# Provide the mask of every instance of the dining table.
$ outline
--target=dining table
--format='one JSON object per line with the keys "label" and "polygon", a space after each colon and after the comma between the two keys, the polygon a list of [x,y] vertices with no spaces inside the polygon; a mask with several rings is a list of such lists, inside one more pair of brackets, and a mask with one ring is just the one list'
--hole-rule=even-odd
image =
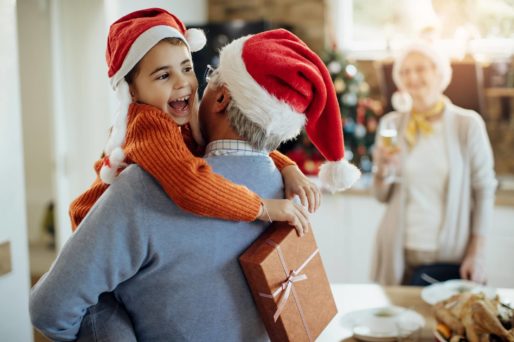
{"label": "dining table", "polygon": [[[436,323],[432,305],[427,303],[422,299],[421,294],[423,287],[403,286],[383,286],[376,284],[331,284],[331,287],[338,311],[337,315],[333,318],[329,324],[315,341],[320,342],[358,341],[353,336],[353,332],[342,324],[343,316],[359,310],[392,306],[398,306],[413,310],[422,316],[425,320],[425,324],[416,334],[416,338],[412,341],[435,341],[434,332]],[[498,288],[497,291],[501,301],[508,304],[514,304],[514,289]]]}

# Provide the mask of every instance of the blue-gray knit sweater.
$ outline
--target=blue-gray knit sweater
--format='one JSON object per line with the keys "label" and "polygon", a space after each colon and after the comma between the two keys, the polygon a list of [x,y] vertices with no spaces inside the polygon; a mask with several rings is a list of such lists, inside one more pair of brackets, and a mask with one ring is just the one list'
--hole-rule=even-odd
{"label": "blue-gray knit sweater", "polygon": [[[51,338],[59,340],[75,339],[82,320],[89,307],[97,303],[100,294],[112,291],[131,316],[138,341],[251,341],[268,340],[238,262],[238,256],[265,230],[265,224],[258,222],[232,222],[200,217],[184,212],[173,203],[151,177],[137,166],[132,165],[123,172],[104,194],[64,247],[52,268],[31,292],[30,311],[33,324]],[[270,158],[264,155],[252,156],[223,156],[206,158],[214,170],[236,183],[244,184],[264,198],[279,198],[283,196],[282,177]]]}

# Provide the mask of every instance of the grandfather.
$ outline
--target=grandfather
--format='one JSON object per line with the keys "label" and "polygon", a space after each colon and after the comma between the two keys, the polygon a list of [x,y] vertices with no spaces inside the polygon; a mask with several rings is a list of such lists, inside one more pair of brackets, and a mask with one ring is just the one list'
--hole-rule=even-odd
{"label": "grandfather", "polygon": [[[129,315],[138,341],[223,341],[268,340],[237,260],[238,256],[262,233],[267,224],[259,222],[232,222],[194,216],[179,209],[151,177],[135,164],[125,170],[106,192],[64,247],[49,273],[36,285],[31,294],[30,307],[33,324],[51,338],[63,340],[76,338],[85,314],[104,294],[112,292]],[[212,168],[235,183],[244,184],[264,198],[283,198],[282,177],[267,154],[282,142],[297,135],[307,119],[308,132],[319,132],[319,137],[310,135],[320,150],[339,170],[347,166],[341,159],[343,151],[342,133],[337,101],[329,74],[321,60],[297,37],[285,30],[275,30],[237,40],[222,49],[219,68],[211,76],[199,110],[200,128],[207,142],[206,159]],[[344,186],[333,177],[337,187]],[[249,60],[255,67],[248,70]]]}

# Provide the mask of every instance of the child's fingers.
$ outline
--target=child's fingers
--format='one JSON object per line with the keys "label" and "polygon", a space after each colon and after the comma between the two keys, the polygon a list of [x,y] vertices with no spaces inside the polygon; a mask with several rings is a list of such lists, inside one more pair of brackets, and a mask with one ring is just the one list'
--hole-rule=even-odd
{"label": "child's fingers", "polygon": [[285,191],[285,195],[286,199],[287,199],[291,200],[295,195],[296,194],[292,191],[288,189]]}
{"label": "child's fingers", "polygon": [[316,206],[315,210],[316,212],[319,208],[321,204],[321,192],[319,188],[317,187],[315,188],[316,200]]}
{"label": "child's fingers", "polygon": [[318,200],[319,202],[319,197],[318,195],[317,188],[313,186],[312,185],[311,190],[313,198],[313,204],[311,213],[313,213],[318,209],[319,205]]}
{"label": "child's fingers", "polygon": [[288,221],[289,224],[294,227],[297,232],[298,237],[302,237],[304,233],[304,227],[298,215],[293,214],[292,217],[292,219]]}
{"label": "child's fingers", "polygon": [[307,196],[305,191],[303,187],[299,187],[297,195],[299,196],[302,206],[307,206],[308,202]]}
{"label": "child's fingers", "polygon": [[309,199],[308,201],[309,203],[309,213],[313,213],[314,211],[314,207],[316,204],[316,196],[315,196],[312,188],[308,186],[307,186],[305,191],[306,195]]}
{"label": "child's fingers", "polygon": [[297,214],[297,216],[299,219],[303,228],[302,229],[303,233],[307,233],[310,229],[310,222],[308,214],[304,207],[301,206],[295,203],[294,202],[294,206],[296,210]]}

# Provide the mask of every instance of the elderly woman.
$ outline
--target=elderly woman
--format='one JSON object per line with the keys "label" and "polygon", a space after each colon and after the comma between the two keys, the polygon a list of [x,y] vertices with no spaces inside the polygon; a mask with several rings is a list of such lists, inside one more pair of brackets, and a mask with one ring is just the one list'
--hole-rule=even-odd
{"label": "elderly woman", "polygon": [[478,282],[485,282],[484,257],[485,238],[491,222],[496,184],[492,151],[483,120],[478,113],[458,107],[442,94],[451,80],[451,68],[449,59],[444,57],[438,49],[428,43],[416,43],[408,47],[396,60],[393,67],[393,78],[399,90],[393,97],[393,105],[396,110],[384,116],[380,123],[374,157],[373,191],[376,198],[388,206],[378,229],[372,271],[372,279],[384,285],[409,284],[422,286],[421,279],[442,281],[454,278],[469,279]]}

